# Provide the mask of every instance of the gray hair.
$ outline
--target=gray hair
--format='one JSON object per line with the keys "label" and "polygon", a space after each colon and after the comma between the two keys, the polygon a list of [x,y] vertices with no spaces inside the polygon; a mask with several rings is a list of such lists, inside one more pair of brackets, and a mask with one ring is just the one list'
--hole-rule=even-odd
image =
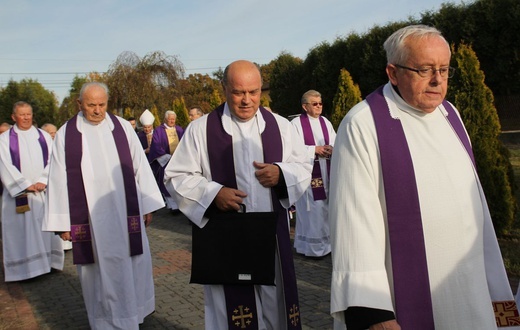
{"label": "gray hair", "polygon": [[12,114],[15,114],[18,107],[29,107],[31,109],[31,113],[33,111],[32,107],[28,102],[22,101],[16,101],[18,102],[14,103],[12,110]]}
{"label": "gray hair", "polygon": [[309,103],[308,102],[309,98],[312,97],[320,97],[321,99],[321,93],[315,90],[309,90],[303,94],[301,100],[301,104]]}
{"label": "gray hair", "polygon": [[49,123],[46,123],[42,125],[41,128],[42,129],[46,131],[47,127],[56,129],[57,131],[57,127],[53,124]]}
{"label": "gray hair", "polygon": [[103,83],[99,82],[88,82],[84,84],[83,84],[79,94],[79,96],[78,100],[80,100],[81,101],[86,90],[93,86],[97,86],[103,88],[108,98],[109,94],[109,91],[107,85]]}
{"label": "gray hair", "polygon": [[387,55],[387,64],[403,64],[408,60],[409,54],[409,48],[407,45],[407,40],[412,39],[419,39],[431,37],[438,37],[445,41],[449,49],[449,44],[443,36],[440,31],[433,27],[422,25],[411,25],[402,28],[393,33],[384,43],[383,46]]}
{"label": "gray hair", "polygon": [[176,119],[177,117],[177,116],[175,112],[171,110],[167,110],[164,115],[164,120],[167,120],[170,115],[173,115]]}

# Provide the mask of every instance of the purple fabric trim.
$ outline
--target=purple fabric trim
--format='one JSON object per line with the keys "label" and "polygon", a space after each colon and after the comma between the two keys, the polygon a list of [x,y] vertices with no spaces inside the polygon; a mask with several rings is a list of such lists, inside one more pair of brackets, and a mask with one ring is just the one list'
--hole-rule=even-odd
{"label": "purple fabric trim", "polygon": [[[14,129],[15,128],[11,128],[9,132],[9,142],[12,163],[21,173],[21,165],[20,160],[19,145],[18,136]],[[38,141],[42,149],[43,163],[44,169],[47,165],[49,155],[48,150],[48,146],[44,136],[41,131],[37,129],[39,136]]]}
{"label": "purple fabric trim", "polygon": [[89,245],[92,239],[92,238],[89,224],[81,224],[79,225],[71,225],[71,231],[72,241],[75,242],[89,242]]}
{"label": "purple fabric trim", "polygon": [[[327,198],[325,190],[322,176],[321,171],[321,166],[319,160],[319,158],[316,154],[311,177],[312,177],[311,184],[313,195],[313,200],[324,200]],[[305,111],[299,116],[302,128],[304,139],[305,145],[310,146],[315,146],[316,144],[313,135],[313,133],[307,113]],[[323,134],[324,135],[325,145],[329,145],[329,138],[328,131],[324,120],[320,115],[319,119]],[[330,159],[327,159],[327,171],[330,176]],[[322,184],[319,186],[313,186],[314,182],[317,184]]]}
{"label": "purple fabric trim", "polygon": [[121,167],[123,178],[125,194],[127,214],[127,220],[129,237],[130,251],[131,256],[143,254],[141,228],[141,220],[137,190],[135,179],[135,175],[133,167],[132,157],[129,146],[127,137],[123,128],[116,116],[109,112],[107,112],[114,124],[114,128],[112,132],[114,140],[116,145]]}
{"label": "purple fabric trim", "polygon": [[143,148],[143,149],[147,149],[148,147],[148,142],[146,134],[142,131],[141,131],[137,133],[139,140],[140,141]]}
{"label": "purple fabric trim", "polygon": [[24,206],[28,205],[28,198],[27,194],[23,194],[16,197],[15,198],[15,206],[17,207]]}
{"label": "purple fabric trim", "polygon": [[[74,264],[86,264],[94,262],[88,206],[84,186],[81,167],[82,151],[82,135],[77,129],[77,114],[67,124],[65,140],[65,148],[67,175],[67,182],[69,201],[69,209],[71,220],[71,232],[73,244],[73,258]],[[114,128],[112,132],[120,161],[124,184],[127,212],[127,221],[129,237],[130,256],[138,255],[143,253],[140,214],[131,153],[124,129],[116,117],[112,113],[107,113],[111,118],[114,124]]]}
{"label": "purple fabric trim", "polygon": [[81,167],[82,153],[82,135],[77,129],[77,114],[67,122],[65,137],[65,157],[70,220],[71,222],[71,230],[73,249],[73,264],[87,264],[94,263],[94,257],[91,239],[88,206],[84,188],[84,184]]}
{"label": "purple fabric trim", "polygon": [[476,169],[476,164],[475,160],[470,141],[465,130],[462,122],[451,105],[448,101],[444,100],[442,103],[448,113],[447,119],[462,143],[466,150],[473,164]]}
{"label": "purple fabric trim", "polygon": [[[164,173],[165,167],[162,166],[155,160],[159,157],[166,154],[170,154],[169,144],[165,126],[161,125],[154,130],[148,158],[151,163],[151,168],[157,183],[162,194],[167,197],[171,196],[167,190],[164,184]],[[183,134],[183,130],[180,126],[176,125],[175,128],[180,142],[180,140]]]}
{"label": "purple fabric trim", "polygon": [[434,323],[429,279],[424,241],[421,213],[413,164],[404,132],[400,121],[392,118],[381,87],[366,97],[373,116],[377,133],[381,162],[387,211],[387,217],[393,273],[395,304],[397,320],[403,330],[420,329],[424,330],[435,329]]}
{"label": "purple fabric trim", "polygon": [[[277,227],[277,240],[282,270],[287,325],[288,329],[301,329],[301,322],[295,272],[289,233],[287,225],[287,216],[278,199],[273,189],[271,189],[273,208],[279,215]],[[228,187],[237,188],[232,145],[232,137],[225,132],[221,119],[224,108],[224,103],[208,115],[207,130],[207,136],[208,154],[213,180]],[[266,123],[265,129],[261,136],[263,145],[265,163],[281,162],[283,158],[283,147],[279,127],[273,114],[261,107],[260,111]],[[243,301],[247,301],[248,305],[255,302],[254,286],[224,286],[224,287],[228,312],[235,306],[244,305]],[[230,330],[234,324],[228,322]],[[256,302],[254,312],[256,318]]]}

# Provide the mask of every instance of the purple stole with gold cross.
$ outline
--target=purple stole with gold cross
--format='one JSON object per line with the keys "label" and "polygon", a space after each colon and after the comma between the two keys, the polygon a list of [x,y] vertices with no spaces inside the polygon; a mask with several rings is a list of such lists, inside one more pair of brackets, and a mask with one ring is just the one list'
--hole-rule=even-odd
{"label": "purple stole with gold cross", "polygon": [[[321,168],[318,155],[316,155],[313,167],[312,173],[311,186],[314,200],[324,200],[327,198],[325,190],[322,176],[321,172]],[[314,140],[312,129],[310,123],[307,112],[303,112],[299,118],[301,123],[305,145],[310,146],[315,146],[316,144]],[[324,119],[320,115],[319,118],[320,124],[324,137],[325,145],[329,145],[329,136],[327,127]],[[330,176],[330,158],[326,159],[327,168],[327,172]]]}
{"label": "purple stole with gold cross", "polygon": [[[273,210],[279,214],[276,231],[278,251],[280,258],[280,264],[282,272],[282,282],[277,285],[283,285],[284,290],[286,322],[288,329],[301,329],[301,321],[292,249],[290,242],[290,236],[287,224],[287,215],[280,203],[273,189],[271,191]],[[223,127],[221,118],[224,110],[224,103],[208,115],[207,128],[207,140],[208,154],[213,182],[217,182],[231,188],[237,188],[233,151],[232,137],[226,133]],[[238,329],[242,328],[253,329],[258,329],[258,320],[254,285],[225,285],[224,289],[229,329]],[[260,106],[260,111],[266,123],[265,128],[261,135],[265,163],[282,162],[283,150],[281,135],[274,115]]]}
{"label": "purple stole with gold cross", "polygon": [[[89,220],[89,212],[81,166],[82,154],[82,135],[77,128],[77,114],[68,121],[65,136],[65,154],[69,208],[71,223],[71,232],[73,247],[73,264],[87,264],[95,262],[93,252],[91,230]],[[119,157],[123,178],[126,201],[130,256],[138,255],[143,253],[141,231],[141,222],[135,178],[129,144],[125,132],[117,117],[107,112],[115,126],[112,132]]]}
{"label": "purple stole with gold cross", "polygon": [[[397,321],[403,330],[421,329],[428,330],[435,330],[428,272],[420,207],[412,159],[404,131],[401,122],[397,119],[391,117],[388,105],[383,94],[382,86],[365,98],[371,109],[376,129],[380,154],[386,204],[393,274],[395,310]],[[518,311],[514,301],[493,301],[497,326],[510,326],[519,324]],[[468,154],[475,168],[475,161],[470,142],[463,125],[452,106],[444,99],[443,105],[448,114],[447,119]]]}
{"label": "purple stole with gold cross", "polygon": [[[21,172],[21,168],[20,153],[19,145],[18,136],[14,128],[9,129],[9,145],[12,164]],[[28,199],[27,194],[23,194],[15,197],[16,212],[19,213],[23,213],[29,211]],[[46,141],[42,133],[39,129],[36,129],[39,135],[38,141],[40,145],[42,150],[43,162],[44,169],[47,165],[49,155],[48,150],[48,146]]]}

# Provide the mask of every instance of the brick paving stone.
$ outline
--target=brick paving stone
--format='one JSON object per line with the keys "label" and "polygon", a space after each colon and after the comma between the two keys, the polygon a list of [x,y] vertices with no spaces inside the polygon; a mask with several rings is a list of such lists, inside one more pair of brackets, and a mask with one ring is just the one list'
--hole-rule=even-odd
{"label": "brick paving stone", "polygon": [[[156,299],[156,312],[146,318],[140,329],[161,329],[200,330],[204,329],[204,309],[203,286],[189,283],[191,262],[191,223],[181,214],[173,214],[165,208],[156,212],[151,226],[147,229],[152,257]],[[72,252],[66,252],[64,270],[60,272],[56,271],[30,280],[13,283],[0,283],[0,330],[7,329],[89,329],[88,321],[76,268],[72,263]],[[294,258],[298,284],[303,329],[332,329],[332,319],[329,314],[331,263],[330,255],[320,260],[309,259],[295,254]]]}
{"label": "brick paving stone", "polygon": [[[152,225],[147,229],[153,261],[156,296],[156,312],[145,319],[141,329],[204,329],[204,315],[203,286],[189,284],[191,257],[191,223],[182,215],[174,215],[166,209],[156,211]],[[63,272],[54,272],[29,280],[16,283],[3,283],[0,287],[0,319],[10,330],[20,325],[20,329],[88,329],[88,320],[82,298],[80,283],[77,277],[76,268],[72,263],[72,253],[66,252],[65,265]],[[330,291],[330,256],[320,260],[311,260],[295,254],[295,266],[298,279],[303,329],[326,329],[332,327],[332,320],[328,314]]]}

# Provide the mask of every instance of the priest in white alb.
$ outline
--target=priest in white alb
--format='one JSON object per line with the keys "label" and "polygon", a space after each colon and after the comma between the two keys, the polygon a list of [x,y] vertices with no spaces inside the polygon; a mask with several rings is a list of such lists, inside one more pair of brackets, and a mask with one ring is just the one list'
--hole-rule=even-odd
{"label": "priest in white alb", "polygon": [[322,115],[323,105],[321,95],[317,90],[309,90],[303,94],[301,99],[302,113],[291,121],[306,147],[308,157],[313,166],[311,183],[302,197],[295,203],[296,215],[296,222],[294,240],[294,246],[297,252],[306,256],[320,258],[329,254],[331,250],[330,239],[330,227],[328,217],[328,193],[330,177],[330,158],[332,154],[336,134],[330,121]]}
{"label": "priest in white alb", "polygon": [[176,125],[176,120],[177,116],[175,112],[170,109],[165,112],[163,124],[155,128],[152,139],[148,155],[153,172],[164,199],[167,207],[173,211],[178,211],[178,206],[165,187],[163,182],[164,174],[164,169],[175,151],[183,135],[184,131],[179,125]]}
{"label": "priest in white alb", "polygon": [[451,51],[448,43],[437,29],[422,25],[411,25],[394,32],[384,43],[387,59],[386,71],[389,81],[352,108],[339,126],[332,158],[329,215],[331,223],[333,268],[331,294],[331,314],[346,329],[461,330],[519,329],[520,321],[495,234],[488,207],[476,169],[470,141],[457,109],[445,99],[449,79],[455,73],[450,64]]}
{"label": "priest in white alb", "polygon": [[59,237],[52,233],[42,231],[42,223],[44,215],[44,207],[49,168],[48,163],[52,150],[52,140],[49,134],[33,126],[33,111],[30,104],[20,101],[13,105],[12,119],[16,122],[9,130],[0,135],[0,174],[4,191],[2,195],[2,236],[5,282],[29,279],[50,272],[52,268],[59,270],[63,269],[64,255]]}
{"label": "priest in white alb", "polygon": [[80,92],[78,103],[81,111],[60,128],[55,139],[55,149],[50,163],[48,205],[43,230],[57,232],[65,240],[73,240],[73,261],[77,267],[91,329],[138,329],[144,318],[155,310],[155,300],[151,256],[145,227],[152,221],[152,212],[164,206],[162,198],[139,140],[130,124],[125,120],[107,112],[108,90],[104,83],[85,83]]}
{"label": "priest in white alb", "polygon": [[301,320],[289,232],[287,208],[298,199],[309,185],[311,165],[307,158],[305,149],[294,128],[287,120],[260,107],[262,81],[258,67],[252,62],[241,60],[232,63],[226,67],[222,84],[226,95],[226,102],[208,114],[190,123],[177,149],[165,170],[165,185],[176,200],[180,209],[196,226],[203,228],[213,221],[211,214],[240,210],[240,204],[245,205],[246,212],[275,212],[278,220],[276,229],[277,249],[272,257],[275,268],[275,286],[250,284],[234,285],[205,285],[205,329],[227,329],[243,321],[255,329],[301,329]]}

